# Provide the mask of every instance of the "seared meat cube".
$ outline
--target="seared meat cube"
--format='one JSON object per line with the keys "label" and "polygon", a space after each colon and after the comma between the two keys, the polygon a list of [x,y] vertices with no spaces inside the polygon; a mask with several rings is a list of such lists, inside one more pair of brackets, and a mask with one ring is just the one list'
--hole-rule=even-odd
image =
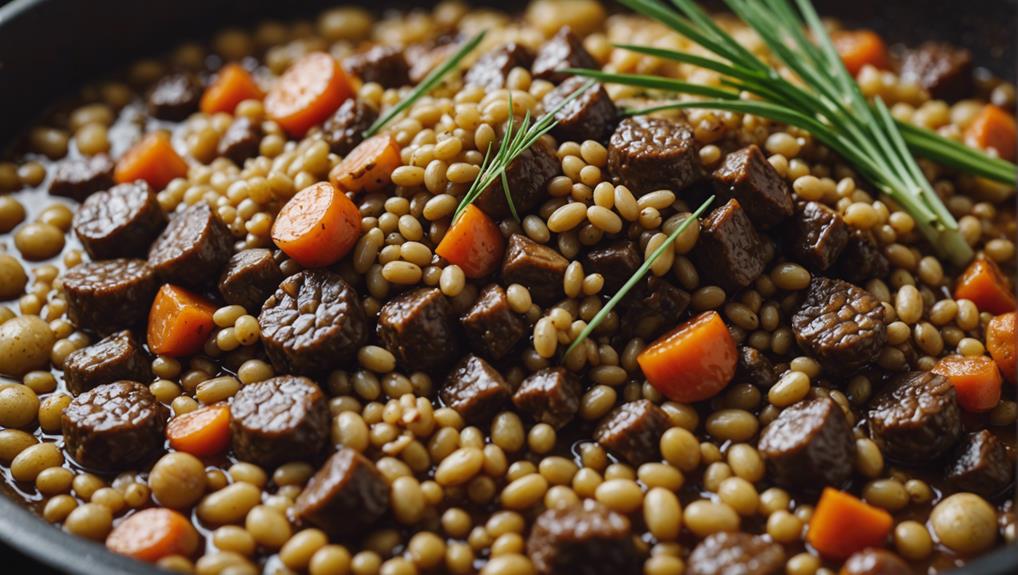
{"label": "seared meat cube", "polygon": [[61,425],[65,443],[65,450],[80,465],[100,470],[113,471],[129,468],[134,465],[143,463],[162,450],[165,439],[164,432],[169,412],[152,394],[146,385],[130,381],[120,381],[101,385],[76,397],[65,409],[61,417]]}
{"label": "seared meat cube", "polygon": [[724,205],[714,209],[702,222],[699,238],[691,255],[705,285],[717,285],[723,288],[727,294],[732,295],[751,285],[764,271],[767,265],[774,256],[774,248],[770,240],[758,233],[737,200],[731,199]]}
{"label": "seared meat cube", "polygon": [[916,49],[908,51],[901,65],[900,79],[904,82],[917,84],[926,89],[933,98],[951,101],[962,99],[972,94],[974,86],[972,56],[969,50],[946,43],[929,41],[924,43]]}
{"label": "seared meat cube", "polygon": [[[555,116],[557,123],[550,132],[559,142],[570,141],[582,142],[586,140],[594,140],[600,142],[606,142],[613,132],[617,117],[617,110],[612,100],[601,84],[596,84],[559,109]],[[585,85],[587,80],[578,76],[566,80],[559,86],[547,94],[542,101],[545,109],[550,111]]]}
{"label": "seared meat cube", "polygon": [[562,70],[569,68],[600,68],[599,64],[586,49],[579,38],[572,31],[570,27],[564,26],[550,39],[543,44],[539,49],[533,64],[532,73],[535,78],[546,80],[556,83],[563,81],[570,76]]}
{"label": "seared meat cube", "polygon": [[563,282],[568,260],[555,250],[537,243],[520,234],[514,234],[509,239],[502,264],[501,277],[506,285],[518,283],[529,289],[533,301],[541,305],[550,305],[564,296]]}
{"label": "seared meat cube", "polygon": [[678,193],[703,178],[703,170],[699,157],[699,148],[695,140],[692,128],[683,121],[670,119],[640,116],[621,120],[610,139],[608,149],[608,170],[616,183],[625,185],[637,196],[661,189],[667,189]]}
{"label": "seared meat cube", "polygon": [[782,572],[785,560],[784,552],[782,546],[761,536],[757,536],[742,532],[720,532],[708,536],[695,547],[689,557],[687,575],[772,575]]}
{"label": "seared meat cube", "polygon": [[740,346],[737,366],[734,380],[743,383],[749,383],[763,390],[769,389],[777,380],[772,362],[758,350],[749,346]]}
{"label": "seared meat cube", "polygon": [[448,368],[460,355],[460,337],[457,331],[455,315],[449,302],[439,289],[431,288],[420,288],[400,295],[385,304],[378,314],[377,335],[387,349],[392,352],[401,366],[408,370],[434,372]]}
{"label": "seared meat cube", "polygon": [[439,393],[443,403],[457,412],[467,421],[473,424],[480,424],[490,420],[510,398],[512,389],[499,372],[484,360],[474,355],[467,355],[449,375]]}
{"label": "seared meat cube", "polygon": [[563,368],[546,368],[528,376],[516,391],[512,399],[517,408],[529,414],[536,422],[548,424],[556,428],[560,428],[569,423],[575,416],[579,409],[582,390],[576,377]]}
{"label": "seared meat cube", "polygon": [[854,437],[847,419],[838,404],[828,398],[802,400],[782,410],[776,419],[766,426],[760,436],[758,448],[766,462],[770,478],[776,483],[785,487],[818,490],[824,485],[839,487],[851,477],[855,451]]}
{"label": "seared meat cube", "polygon": [[[514,159],[505,170],[505,175],[508,182],[510,196],[518,214],[522,215],[535,209],[547,196],[547,183],[560,173],[560,163],[552,147],[545,139],[541,139]],[[494,219],[499,220],[509,217],[512,213],[507,202],[501,179],[497,179],[475,199],[474,205]],[[497,152],[496,143],[491,151],[492,156]]]}
{"label": "seared meat cube", "polygon": [[373,82],[379,84],[384,88],[396,88],[406,85],[410,82],[408,62],[402,48],[392,46],[376,45],[366,51],[355,54],[344,59],[342,64],[344,69],[358,78],[365,83]]}
{"label": "seared meat cube", "polygon": [[77,350],[68,355],[63,364],[64,381],[71,394],[77,395],[101,385],[121,380],[128,380],[148,383],[152,380],[151,361],[130,331],[125,330],[109,336],[89,346]]}
{"label": "seared meat cube", "polygon": [[89,255],[94,259],[106,259],[144,256],[153,240],[158,236],[167,221],[154,192],[145,181],[138,181],[118,185],[106,191],[97,192],[88,197],[75,213],[73,220],[73,227],[76,235]]}
{"label": "seared meat cube", "polygon": [[602,275],[604,279],[604,286],[601,293],[614,294],[634,275],[636,271],[643,263],[643,259],[635,243],[628,240],[620,240],[602,248],[597,248],[589,251],[583,260],[584,273],[588,274],[597,273]]}
{"label": "seared meat cube", "polygon": [[832,270],[833,275],[855,284],[863,284],[870,279],[886,277],[889,272],[889,262],[882,252],[874,237],[869,231],[850,228],[847,241],[845,247]]}
{"label": "seared meat cube", "polygon": [[642,399],[621,405],[608,414],[595,429],[593,437],[601,445],[634,467],[660,458],[659,445],[661,436],[671,425],[668,415],[662,409],[646,399]]}
{"label": "seared meat cube", "polygon": [[342,447],[327,459],[324,465],[309,481],[296,500],[293,508],[296,518],[321,528],[335,536],[347,536],[357,534],[370,527],[385,513],[389,505],[389,485],[370,460],[350,448]]}
{"label": "seared meat cube", "polygon": [[632,539],[630,520],[623,515],[610,510],[601,504],[588,499],[581,504],[544,510],[535,520],[527,541],[526,552],[539,575],[638,575],[641,571],[641,560]]}
{"label": "seared meat cube", "polygon": [[328,443],[330,419],[328,401],[317,384],[307,378],[289,375],[283,375],[247,385],[238,391],[230,406],[233,451],[239,460],[253,463],[268,468],[292,461],[314,461]]}
{"label": "seared meat cube", "polygon": [[720,200],[725,201],[733,198],[738,200],[755,226],[761,229],[770,229],[792,215],[794,206],[788,184],[768,161],[756,144],[728,154],[720,167],[713,174],[713,186]]}
{"label": "seared meat cube", "polygon": [[330,118],[325,121],[322,127],[322,138],[329,144],[331,152],[345,156],[364,140],[363,134],[375,122],[379,115],[378,110],[372,105],[358,98],[350,98],[345,101]]}
{"label": "seared meat cube", "polygon": [[676,287],[666,280],[655,276],[649,275],[623,299],[620,305],[620,328],[625,337],[633,336],[651,340],[679,323],[690,302],[690,297],[688,293]]}
{"label": "seared meat cube", "polygon": [[218,282],[218,288],[221,295],[228,304],[240,305],[250,312],[260,311],[266,300],[272,295],[283,279],[283,275],[271,250],[260,248],[242,250],[234,254],[228,262],[225,269]]}
{"label": "seared meat cube", "polygon": [[515,42],[509,42],[481,56],[471,67],[464,76],[464,85],[482,87],[489,92],[506,87],[506,81],[511,70],[515,68],[521,68],[528,69],[533,61],[533,57],[528,48]]}
{"label": "seared meat cube", "polygon": [[900,375],[887,385],[871,400],[868,410],[868,422],[871,435],[886,457],[908,464],[925,465],[945,454],[959,441],[962,431],[961,412],[957,402],[955,389],[945,377],[931,372],[917,371]]}
{"label": "seared meat cube", "polygon": [[177,122],[182,121],[197,110],[201,96],[201,87],[195,79],[189,74],[178,73],[163,77],[153,88],[149,93],[147,102],[149,114],[159,119]]}
{"label": "seared meat cube", "polygon": [[887,339],[884,308],[880,301],[865,290],[844,281],[817,276],[811,280],[805,299],[792,318],[792,329],[799,346],[811,356],[815,358],[832,374],[847,374],[876,361]]}
{"label": "seared meat cube", "polygon": [[82,263],[68,270],[63,277],[63,287],[68,306],[67,315],[74,324],[83,329],[92,330],[102,335],[141,324],[146,320],[157,288],[157,283],[154,272],[143,260],[117,259]]}
{"label": "seared meat cube", "polygon": [[266,300],[258,319],[265,351],[277,371],[308,375],[324,375],[334,369],[347,366],[368,337],[368,321],[355,290],[336,274],[322,270],[307,270],[291,276],[282,282],[275,294]]}
{"label": "seared meat cube", "polygon": [[469,346],[477,353],[495,361],[504,358],[525,334],[527,327],[523,319],[510,309],[505,290],[499,284],[490,284],[482,290],[473,306],[460,319]]}
{"label": "seared meat cube", "polygon": [[910,575],[914,573],[911,567],[897,555],[887,550],[876,548],[866,548],[851,555],[844,563],[840,575]]}
{"label": "seared meat cube", "polygon": [[416,85],[426,78],[429,73],[446,61],[458,50],[464,38],[457,34],[445,34],[435,39],[408,46],[404,54],[409,67],[409,76],[410,84]]}
{"label": "seared meat cube", "polygon": [[260,124],[244,117],[236,117],[221,138],[218,145],[218,155],[229,159],[239,166],[243,166],[245,160],[259,155],[262,130]]}
{"label": "seared meat cube", "polygon": [[976,493],[985,497],[992,497],[1000,493],[1013,482],[1015,471],[1015,465],[1013,457],[1007,448],[991,431],[984,429],[974,433],[968,434],[956,452],[955,458],[948,469],[948,479],[958,490]]}
{"label": "seared meat cube", "polygon": [[215,281],[233,252],[233,235],[208,204],[203,202],[194,205],[175,215],[149,250],[148,263],[163,281],[195,289],[199,289]]}
{"label": "seared meat cube", "polygon": [[54,164],[52,170],[52,177],[49,187],[49,194],[66,197],[82,202],[90,195],[101,190],[105,190],[114,185],[113,176],[115,165],[111,158],[106,154],[98,154],[90,157],[66,158]]}
{"label": "seared meat cube", "polygon": [[814,201],[797,203],[792,229],[791,250],[797,260],[811,270],[822,272],[831,267],[836,261],[848,242],[848,228],[841,216],[836,212],[825,205]]}

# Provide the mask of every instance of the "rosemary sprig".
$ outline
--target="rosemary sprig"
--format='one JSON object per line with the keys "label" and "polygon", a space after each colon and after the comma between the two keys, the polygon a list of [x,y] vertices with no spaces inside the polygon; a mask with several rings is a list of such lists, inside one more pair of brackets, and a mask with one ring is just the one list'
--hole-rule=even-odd
{"label": "rosemary sprig", "polygon": [[394,118],[407,109],[415,102],[432,91],[444,78],[447,74],[458,67],[462,60],[480,44],[488,31],[482,30],[465,43],[449,58],[436,68],[431,71],[416,87],[399,102],[376,120],[362,135],[366,138],[373,136]]}
{"label": "rosemary sprig", "polygon": [[716,196],[712,195],[706,200],[689,216],[680,223],[665,240],[644,262],[626,282],[609,300],[593,318],[570,345],[563,357],[567,356],[585,340],[604,320],[610,313],[632,289],[635,285],[643,279],[654,263],[666,250],[671,249],[674,242],[677,238],[690,224],[698,219],[712,203]]}

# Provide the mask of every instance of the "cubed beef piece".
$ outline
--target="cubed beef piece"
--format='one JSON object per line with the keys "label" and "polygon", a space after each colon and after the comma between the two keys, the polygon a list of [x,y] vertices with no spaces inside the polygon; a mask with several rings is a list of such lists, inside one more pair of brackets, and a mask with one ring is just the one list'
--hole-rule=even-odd
{"label": "cubed beef piece", "polygon": [[783,572],[785,557],[782,546],[764,537],[742,532],[719,532],[708,536],[698,543],[689,556],[687,575],[773,575]]}
{"label": "cubed beef piece", "polygon": [[614,294],[631,278],[643,263],[643,259],[635,243],[628,240],[618,240],[605,247],[597,248],[588,252],[583,260],[584,272],[588,274],[595,273],[601,274],[604,279],[602,293],[609,294]]}
{"label": "cubed beef piece", "polygon": [[439,393],[443,404],[453,409],[467,421],[474,424],[482,424],[489,420],[508,402],[513,390],[500,373],[484,360],[472,354],[462,359],[448,376]]}
{"label": "cubed beef piece", "polygon": [[767,465],[769,472],[768,477],[776,483],[785,487],[818,490],[825,485],[839,487],[851,477],[855,451],[854,437],[847,419],[838,404],[829,398],[806,399],[783,409],[775,420],[768,424],[761,433],[758,448]]}
{"label": "cubed beef piece", "polygon": [[349,98],[342,104],[330,118],[325,121],[322,127],[322,137],[329,145],[332,152],[341,156],[345,156],[364,140],[363,133],[370,128],[379,116],[378,110],[372,105],[363,100],[356,98]]}
{"label": "cubed beef piece", "polygon": [[957,490],[972,492],[988,498],[999,494],[1012,483],[1015,473],[1014,459],[1006,446],[990,431],[985,429],[967,435],[956,451],[955,457],[948,470],[948,479]]}
{"label": "cubed beef piece", "polygon": [[64,410],[61,416],[61,427],[64,439],[64,450],[80,465],[98,470],[111,471],[127,469],[146,462],[163,450],[164,432],[170,411],[156,399],[146,385],[131,381],[119,381],[101,385],[76,397]]}
{"label": "cubed beef piece", "polygon": [[237,392],[230,406],[232,442],[233,452],[239,460],[253,463],[268,468],[292,461],[314,461],[328,444],[330,419],[327,399],[316,383],[304,377],[284,375],[246,385]]}
{"label": "cubed beef piece", "polygon": [[572,420],[578,411],[582,392],[578,379],[563,368],[545,368],[527,377],[520,385],[513,396],[512,400],[516,407],[531,416],[536,422],[548,424],[556,428],[561,428]]}
{"label": "cubed beef piece", "polygon": [[620,327],[623,337],[639,337],[647,340],[651,340],[677,325],[682,318],[690,302],[690,295],[682,289],[676,287],[666,280],[650,274],[621,301],[619,309]]}
{"label": "cubed beef piece", "polygon": [[68,355],[64,362],[63,369],[64,380],[67,388],[72,394],[77,395],[101,385],[121,380],[130,380],[148,384],[152,378],[150,360],[130,331],[124,330],[111,335],[89,346],[77,350]]}
{"label": "cubed beef piece", "polygon": [[147,102],[149,114],[159,119],[177,122],[182,121],[197,110],[201,96],[201,87],[195,78],[189,74],[181,73],[175,73],[161,79],[150,91]]}
{"label": "cubed beef piece", "polygon": [[749,383],[763,390],[769,389],[777,380],[772,362],[758,350],[749,346],[740,346],[737,366],[734,380],[743,383]]}
{"label": "cubed beef piece", "polygon": [[606,416],[596,428],[593,436],[596,441],[611,452],[635,467],[647,462],[660,460],[659,444],[661,436],[672,425],[666,412],[648,400],[642,399],[626,403],[616,408]]}
{"label": "cubed beef piece", "polygon": [[811,280],[804,300],[792,318],[792,329],[799,347],[815,358],[832,374],[848,374],[876,361],[887,339],[884,307],[881,302],[866,290],[844,281],[817,276]]}
{"label": "cubed beef piece", "polygon": [[698,241],[692,253],[693,259],[705,285],[718,285],[731,295],[751,285],[764,271],[774,256],[774,247],[770,240],[758,233],[738,201],[732,198],[724,205],[714,209],[702,222]]}
{"label": "cubed beef piece", "polygon": [[539,49],[532,68],[533,77],[558,83],[563,81],[570,76],[562,70],[569,68],[600,68],[598,63],[583,45],[581,40],[572,31],[570,27],[564,26],[554,36],[543,44]]}
{"label": "cubed beef piece", "polygon": [[752,222],[760,229],[770,229],[792,215],[794,207],[788,184],[768,161],[755,144],[728,154],[720,167],[712,175],[714,188],[721,201],[732,199],[738,200]]}
{"label": "cubed beef piece", "polygon": [[[562,106],[554,115],[558,123],[551,129],[551,134],[560,142],[568,141],[583,142],[587,139],[605,143],[613,132],[617,118],[617,110],[612,100],[601,84],[595,84]],[[543,105],[546,111],[554,109],[586,84],[586,79],[573,76],[543,97]]]}
{"label": "cubed beef piece", "polygon": [[216,281],[233,252],[233,237],[230,231],[207,203],[200,202],[171,217],[170,222],[150,248],[148,258],[149,264],[163,281],[195,289],[200,289]]}
{"label": "cubed beef piece", "polygon": [[221,295],[228,304],[240,305],[250,312],[260,311],[264,303],[273,293],[283,279],[283,275],[271,250],[261,248],[241,250],[232,256],[218,282],[218,288]]}
{"label": "cubed beef piece", "polygon": [[621,120],[610,139],[608,149],[608,170],[615,182],[626,186],[637,196],[661,189],[667,189],[678,193],[703,178],[704,173],[700,162],[699,151],[692,128],[681,120],[640,116]]}
{"label": "cubed beef piece", "polygon": [[832,274],[852,283],[861,285],[871,279],[886,277],[890,270],[889,263],[871,232],[851,227],[843,250],[836,263],[831,270]]}
{"label": "cubed beef piece", "polygon": [[373,526],[387,511],[389,504],[389,485],[371,461],[351,448],[340,447],[308,482],[294,503],[293,510],[296,517],[320,528],[337,537],[356,535]]}
{"label": "cubed beef piece", "polygon": [[527,326],[523,319],[510,309],[505,290],[499,284],[490,284],[482,290],[473,306],[460,319],[468,345],[477,353],[493,361],[499,360],[507,355],[525,334]]}
{"label": "cubed beef piece", "polygon": [[392,46],[376,45],[367,50],[348,57],[343,60],[343,68],[365,83],[373,82],[379,84],[384,88],[397,88],[410,83],[409,66],[402,48]]}
{"label": "cubed beef piece", "polygon": [[470,68],[464,76],[464,85],[482,87],[489,91],[493,91],[506,87],[506,81],[511,70],[515,68],[521,68],[528,69],[533,61],[533,56],[528,48],[515,42],[509,42],[482,55]]}
{"label": "cubed beef piece", "polygon": [[962,99],[972,94],[974,88],[972,55],[969,50],[946,43],[929,41],[924,43],[917,48],[908,51],[901,65],[900,78],[903,82],[918,84],[928,91],[933,98],[951,101]]}
{"label": "cubed beef piece", "polygon": [[262,131],[260,124],[245,117],[236,117],[218,142],[218,155],[229,159],[239,166],[243,165],[244,161],[259,154]]}
{"label": "cubed beef piece", "polygon": [[49,187],[49,193],[53,195],[67,197],[82,203],[90,194],[110,188],[114,185],[113,175],[115,167],[113,160],[106,154],[97,154],[89,157],[66,158],[54,164],[52,170],[52,177]]}
{"label": "cubed beef piece", "polygon": [[408,46],[404,54],[409,67],[409,76],[410,84],[416,85],[426,78],[429,73],[446,61],[458,50],[465,38],[458,34],[443,34],[437,38]]}
{"label": "cubed beef piece", "polygon": [[821,272],[833,266],[847,244],[849,235],[847,226],[839,214],[825,205],[818,202],[810,201],[797,203],[792,227],[791,250],[795,259],[811,270]]}
{"label": "cubed beef piece", "polygon": [[[547,197],[547,183],[560,173],[560,163],[551,144],[542,138],[515,158],[506,168],[505,173],[509,188],[510,196],[517,213],[522,215],[535,209]],[[512,213],[506,198],[501,179],[498,179],[477,196],[473,204],[491,217],[497,220],[509,217]],[[491,155],[497,153],[497,149],[491,149]]]}
{"label": "cubed beef piece", "polygon": [[437,372],[448,368],[460,355],[460,336],[457,330],[455,314],[449,302],[439,289],[431,288],[420,288],[402,294],[387,302],[381,309],[378,316],[377,333],[380,340],[404,368],[413,371]]}
{"label": "cubed beef piece", "polygon": [[144,260],[128,259],[116,259],[81,263],[67,271],[63,277],[63,289],[68,305],[67,316],[78,327],[104,335],[143,324],[147,317],[158,286],[154,272]]}
{"label": "cubed beef piece", "polygon": [[146,182],[139,180],[134,182],[117,185],[106,191],[99,191],[88,197],[75,213],[72,227],[85,250],[93,259],[109,259],[121,257],[143,257],[147,252],[151,243],[159,234],[166,223],[166,219],[154,192]]}
{"label": "cubed beef piece", "polygon": [[509,239],[501,269],[501,277],[505,285],[517,283],[527,287],[533,300],[541,305],[547,306],[564,297],[563,281],[568,260],[552,248],[539,244],[520,234],[514,234]]}
{"label": "cubed beef piece", "polygon": [[850,555],[843,565],[840,575],[911,575],[915,573],[908,563],[892,552],[877,548],[867,548]]}
{"label": "cubed beef piece", "polygon": [[539,575],[637,575],[642,572],[641,560],[632,538],[630,520],[625,516],[610,510],[601,504],[588,499],[581,503],[545,510],[535,520],[527,541],[526,551]]}
{"label": "cubed beef piece", "polygon": [[930,372],[916,371],[899,375],[879,391],[870,402],[868,409],[868,424],[873,439],[887,458],[907,464],[927,465],[947,453],[959,441],[962,431],[961,411],[958,405],[955,388],[944,376]]}

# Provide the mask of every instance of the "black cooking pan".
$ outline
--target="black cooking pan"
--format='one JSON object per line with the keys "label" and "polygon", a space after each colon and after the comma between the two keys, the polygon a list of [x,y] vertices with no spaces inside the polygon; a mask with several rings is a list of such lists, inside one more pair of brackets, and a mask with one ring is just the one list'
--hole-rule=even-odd
{"label": "black cooking pan", "polygon": [[[250,23],[266,17],[287,19],[345,3],[359,3],[376,7],[419,6],[431,3],[422,1],[292,0],[15,0],[0,9],[0,150],[57,98],[71,93],[82,82],[111,72],[141,56],[154,55],[186,39],[202,39],[223,26]],[[938,39],[969,47],[976,55],[976,62],[998,75],[1013,80],[1015,76],[1015,10],[1018,0],[813,0],[823,14],[877,30],[893,42],[912,44],[928,39]],[[162,573],[154,568],[108,552],[102,546],[54,529],[0,492],[0,542],[61,571],[78,574]],[[1018,547],[1002,548],[955,573],[990,575],[1016,573]],[[39,573],[38,567],[4,564],[0,573]],[[526,1],[483,2],[522,9]]]}

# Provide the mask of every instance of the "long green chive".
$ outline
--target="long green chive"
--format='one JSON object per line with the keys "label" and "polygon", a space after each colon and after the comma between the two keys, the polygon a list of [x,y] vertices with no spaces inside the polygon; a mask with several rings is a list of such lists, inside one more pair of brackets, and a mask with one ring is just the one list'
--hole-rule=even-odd
{"label": "long green chive", "polygon": [[563,357],[567,356],[583,342],[604,320],[610,313],[632,289],[637,284],[644,278],[654,263],[666,250],[671,249],[674,242],[681,233],[691,224],[698,219],[714,200],[716,196],[712,195],[697,208],[691,215],[684,219],[657,249],[653,252],[627,281],[611,298],[591,320],[571,344]]}
{"label": "long green chive", "polygon": [[486,35],[486,31],[481,31],[465,43],[448,59],[432,71],[405,97],[398,103],[377,119],[362,135],[366,138],[373,136],[394,118],[407,109],[415,102],[432,91],[444,78],[451,71],[458,68],[461,61],[481,43]]}

